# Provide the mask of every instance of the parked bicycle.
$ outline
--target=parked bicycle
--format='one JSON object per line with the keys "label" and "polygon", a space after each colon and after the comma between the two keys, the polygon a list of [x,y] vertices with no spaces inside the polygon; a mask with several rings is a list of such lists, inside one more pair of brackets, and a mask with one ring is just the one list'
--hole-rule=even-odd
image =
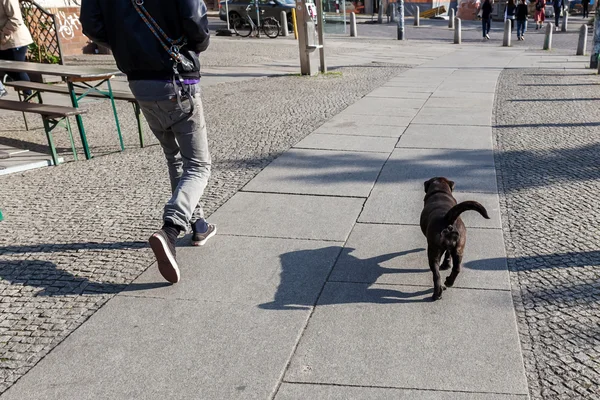
{"label": "parked bicycle", "polygon": [[[234,21],[233,26],[235,33],[242,37],[247,37],[255,32],[255,36],[259,36],[259,32],[261,29],[268,38],[277,38],[280,33],[280,23],[275,18],[271,17],[262,18],[259,26],[257,26],[249,15],[249,11],[251,7],[250,3],[245,10],[245,15]],[[262,15],[265,10],[260,10]]]}

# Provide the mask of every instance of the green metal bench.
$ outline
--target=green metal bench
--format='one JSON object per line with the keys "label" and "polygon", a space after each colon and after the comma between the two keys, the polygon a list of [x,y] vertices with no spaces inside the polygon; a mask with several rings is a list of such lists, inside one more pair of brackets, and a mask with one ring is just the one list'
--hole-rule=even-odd
{"label": "green metal bench", "polygon": [[[36,95],[42,104],[40,93],[45,92],[70,95],[68,87],[59,85],[40,83],[25,81],[11,81],[5,83],[5,86],[14,88],[19,93],[19,98],[28,100]],[[120,100],[129,102],[133,107],[137,123],[140,147],[144,148],[144,140],[141,122],[141,113],[139,105],[131,92],[122,92],[112,91],[114,100]],[[85,93],[84,89],[75,87],[75,91],[78,96],[86,94],[87,96],[97,98],[107,98],[104,95],[94,92]],[[22,92],[26,90],[31,90],[33,93],[29,96],[25,96]],[[123,140],[119,131],[119,137],[122,149],[124,149]],[[29,127],[24,113],[24,117],[26,129]]]}
{"label": "green metal bench", "polygon": [[74,158],[77,161],[77,155],[70,125],[68,117],[80,115],[86,113],[86,110],[69,107],[51,105],[7,100],[0,100],[0,109],[22,112],[23,113],[34,113],[42,116],[45,131],[50,149],[53,163],[56,167],[59,163],[59,161],[54,142],[52,132],[58,126],[65,127],[68,133]]}

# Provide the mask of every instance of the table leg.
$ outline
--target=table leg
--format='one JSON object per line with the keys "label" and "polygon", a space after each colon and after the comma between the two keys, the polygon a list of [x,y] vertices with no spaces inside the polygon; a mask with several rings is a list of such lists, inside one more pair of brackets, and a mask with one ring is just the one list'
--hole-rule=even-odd
{"label": "table leg", "polygon": [[[81,115],[77,115],[75,116],[81,139],[85,156],[88,160],[92,158],[91,153],[89,148]],[[74,108],[78,108],[78,102],[74,87],[72,81],[67,82],[70,94],[72,104]]]}
{"label": "table leg", "polygon": [[112,90],[110,79],[106,81],[108,86],[109,91],[109,95],[112,106],[116,124],[118,134],[121,148],[122,151],[125,150],[124,144],[119,122],[115,103]]}

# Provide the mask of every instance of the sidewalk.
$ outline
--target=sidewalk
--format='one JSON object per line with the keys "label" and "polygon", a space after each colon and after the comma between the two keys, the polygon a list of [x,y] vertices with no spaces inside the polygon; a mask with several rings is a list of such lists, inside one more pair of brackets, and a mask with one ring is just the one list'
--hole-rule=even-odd
{"label": "sidewalk", "polygon": [[[386,399],[528,399],[528,394],[505,259],[493,154],[491,120],[496,81],[502,69],[510,64],[517,52],[497,49],[463,48],[403,73],[330,120],[262,171],[210,218],[219,226],[219,234],[203,249],[187,247],[184,240],[178,250],[183,280],[175,286],[166,286],[153,266],[124,291],[112,299],[3,395],[3,399],[55,399],[142,398],[221,399],[246,398],[305,399],[335,398]],[[431,278],[424,249],[426,244],[418,226],[423,181],[440,174],[456,181],[456,198],[481,201],[493,217],[489,221],[468,213],[463,216],[469,233],[463,272],[441,301],[431,303]]]}

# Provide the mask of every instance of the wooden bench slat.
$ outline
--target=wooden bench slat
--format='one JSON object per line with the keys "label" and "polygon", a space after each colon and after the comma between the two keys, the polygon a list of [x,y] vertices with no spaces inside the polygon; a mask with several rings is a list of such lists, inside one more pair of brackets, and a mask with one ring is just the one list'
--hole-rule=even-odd
{"label": "wooden bench slat", "polygon": [[[41,83],[24,81],[13,81],[5,83],[5,86],[13,87],[18,90],[31,90],[65,94],[69,94],[69,89],[65,86],[53,85]],[[133,102],[136,100],[132,93],[125,92],[113,91],[113,96],[115,100],[121,100]],[[87,96],[99,98],[107,98],[99,93],[90,92]],[[79,95],[83,94],[84,90],[79,88],[75,88],[75,92]]]}
{"label": "wooden bench slat", "polygon": [[86,110],[69,107],[34,103],[6,100],[0,100],[0,109],[23,112],[33,113],[51,117],[58,117],[56,116],[65,117],[72,116],[86,113]]}

